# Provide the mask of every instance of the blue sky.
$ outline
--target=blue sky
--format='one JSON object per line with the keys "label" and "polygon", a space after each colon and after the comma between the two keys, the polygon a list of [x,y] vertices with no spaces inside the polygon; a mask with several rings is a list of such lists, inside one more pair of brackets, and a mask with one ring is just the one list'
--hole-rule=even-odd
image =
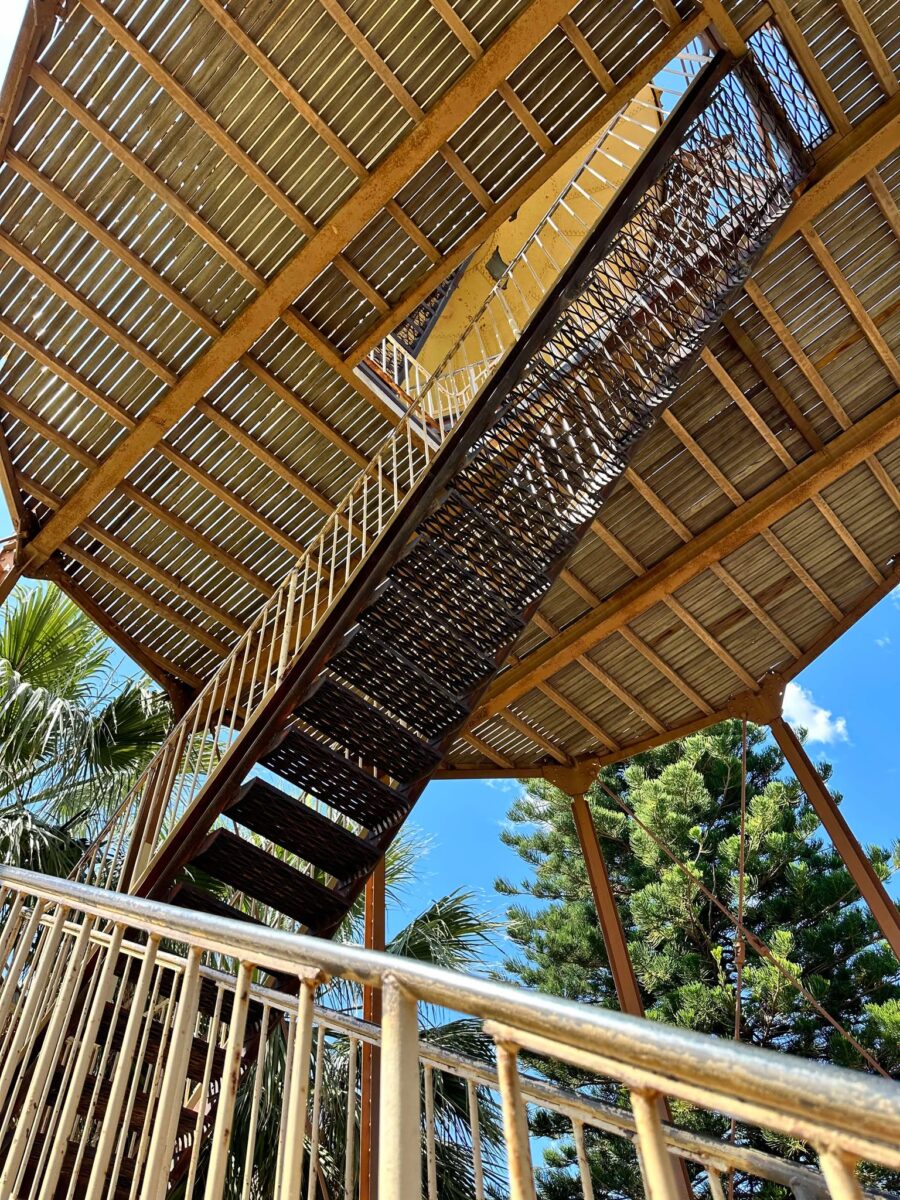
{"label": "blue sky", "polygon": [[[805,672],[792,687],[786,707],[787,717],[811,729],[809,748],[815,759],[827,757],[834,766],[833,785],[844,794],[844,813],[862,842],[889,841],[900,835],[897,799],[900,777],[897,683],[900,660],[900,589],[886,599]],[[517,787],[514,781],[433,782],[414,813],[414,823],[431,841],[419,883],[408,893],[406,903],[411,911],[423,907],[430,899],[462,886],[476,891],[486,907],[500,916],[503,902],[493,891],[493,880],[499,875],[518,880],[524,875],[516,856],[501,844],[499,834]],[[0,78],[4,74],[27,0],[5,0],[0,13]],[[7,514],[0,510],[0,538],[12,531]]]}

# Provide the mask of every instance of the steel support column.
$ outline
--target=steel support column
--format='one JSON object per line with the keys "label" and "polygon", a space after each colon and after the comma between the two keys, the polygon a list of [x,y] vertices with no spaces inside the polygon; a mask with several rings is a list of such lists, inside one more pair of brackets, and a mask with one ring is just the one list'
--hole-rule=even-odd
{"label": "steel support column", "polygon": [[[380,1049],[368,1042],[362,1042],[360,1138],[359,1200],[373,1200],[377,1197],[379,1120]],[[365,892],[365,913],[364,944],[367,949],[380,950],[385,949],[385,864],[383,858],[366,883]],[[382,1017],[382,998],[380,988],[363,987],[363,1020],[380,1025]]]}
{"label": "steel support column", "polygon": [[[636,1017],[645,1017],[645,1012],[637,980],[630,957],[624,929],[613,892],[594,823],[585,794],[577,794],[572,797],[572,812],[576,830],[581,848],[620,1007],[623,1012]],[[688,1200],[692,1195],[687,1166],[684,1159],[673,1162],[676,1189],[681,1200]],[[671,1125],[672,1117],[668,1102],[661,1095],[655,1102],[661,1119]]]}
{"label": "steel support column", "polygon": [[842,858],[859,890],[895,955],[900,961],[900,912],[877,875],[862,847],[850,828],[831,794],[794,731],[780,715],[770,722],[773,735],[838,853]]}

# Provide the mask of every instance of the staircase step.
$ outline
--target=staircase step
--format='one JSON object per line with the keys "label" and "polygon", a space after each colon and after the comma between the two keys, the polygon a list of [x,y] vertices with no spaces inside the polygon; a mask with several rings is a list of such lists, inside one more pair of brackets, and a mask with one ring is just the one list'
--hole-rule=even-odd
{"label": "staircase step", "polygon": [[[102,1117],[107,1108],[112,1090],[113,1081],[109,1079],[101,1079],[96,1098],[94,1093],[97,1082],[96,1075],[88,1075],[79,1101],[78,1112],[79,1116],[86,1116],[93,1102],[93,1116],[98,1119]],[[149,1098],[148,1093],[139,1089],[134,1096],[130,1124],[130,1128],[141,1128],[147,1113]],[[178,1121],[178,1136],[183,1137],[191,1134],[196,1126],[196,1113],[189,1109],[181,1108]],[[219,1078],[224,1064],[224,1048],[215,1052],[216,1060],[213,1078]],[[192,1050],[191,1059],[191,1078],[198,1080],[202,1079],[202,1065],[199,1074],[193,1074],[198,1065]],[[203,1043],[204,1055],[207,1044]]]}
{"label": "staircase step", "polygon": [[257,925],[263,924],[258,919],[249,914],[234,908],[218,897],[198,886],[182,881],[172,892],[169,902],[188,909],[210,915],[243,921]]}
{"label": "staircase step", "polygon": [[291,727],[275,747],[261,760],[263,765],[287,781],[307,791],[342,814],[349,817],[370,831],[401,820],[408,810],[408,803],[404,791],[391,788],[333,749],[296,727]]}
{"label": "staircase step", "polygon": [[441,538],[418,536],[391,572],[404,586],[426,598],[428,603],[450,609],[451,615],[469,640],[485,647],[493,655],[499,647],[511,644],[526,624],[518,612],[510,608],[503,596],[496,592],[487,577],[472,570],[464,559],[450,550]]}
{"label": "staircase step", "polygon": [[215,878],[251,896],[261,903],[304,925],[312,932],[332,927],[344,916],[348,907],[346,898],[227,829],[213,830],[190,863],[207,872]]}
{"label": "staircase step", "polygon": [[329,670],[364,692],[426,738],[438,742],[465,722],[470,710],[463,697],[453,694],[418,663],[413,663],[397,649],[378,638],[365,626],[359,625],[352,631],[339,651],[328,663]]}
{"label": "staircase step", "polygon": [[[112,1003],[107,1003],[101,1021],[97,1038],[99,1045],[108,1041],[113,1049],[119,1049],[122,1043],[129,1014],[127,1010],[120,1009],[114,1029],[110,1030],[110,1024],[113,1018],[114,1010]],[[189,1059],[189,1077],[196,1081],[202,1079],[208,1052],[208,1042],[201,1037],[195,1036],[192,1040]],[[146,1033],[145,1062],[154,1063],[162,1040],[163,1025],[160,1021],[151,1021],[150,1026]],[[218,1078],[224,1066],[225,1058],[224,1048],[218,1046],[213,1053],[213,1078]]]}
{"label": "staircase step", "polygon": [[[78,1182],[75,1188],[70,1188],[79,1155],[79,1142],[69,1142],[65,1152],[57,1186],[53,1194],[53,1200],[63,1200],[72,1191],[76,1197],[85,1194],[90,1173],[96,1154],[96,1146],[86,1145],[81,1155],[81,1162],[78,1172]],[[113,1200],[127,1200],[134,1177],[136,1159],[125,1154],[122,1159],[117,1173],[115,1189],[112,1193]],[[37,1138],[27,1161],[25,1179],[30,1182],[36,1179],[41,1155],[45,1147],[43,1139]]]}
{"label": "staircase step", "polygon": [[362,697],[330,679],[321,679],[296,711],[297,717],[344,747],[350,754],[379,769],[401,784],[408,784],[429,774],[440,763],[441,755],[430,744],[407,730]]}
{"label": "staircase step", "polygon": [[359,623],[367,628],[378,638],[403,654],[410,661],[420,665],[431,675],[441,678],[450,692],[470,692],[498,668],[493,654],[465,639],[454,619],[435,605],[429,605],[427,598],[409,589],[398,579],[389,577],[370,606],[360,614]]}
{"label": "staircase step", "polygon": [[381,856],[377,848],[304,803],[289,796],[263,779],[253,779],[244,786],[238,798],[226,811],[229,817],[345,883],[374,868]]}

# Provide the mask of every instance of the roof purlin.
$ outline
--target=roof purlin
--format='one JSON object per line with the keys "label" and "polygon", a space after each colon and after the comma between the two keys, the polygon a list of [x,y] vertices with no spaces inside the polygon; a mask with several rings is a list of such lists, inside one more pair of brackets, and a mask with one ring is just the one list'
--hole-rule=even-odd
{"label": "roof purlin", "polygon": [[808,458],[698,535],[573,624],[553,640],[543,645],[496,680],[475,716],[474,723],[499,712],[541,680],[551,677],[577,655],[639,614],[765,529],[796,505],[809,498],[900,436],[900,392],[893,396]]}
{"label": "roof purlin", "polygon": [[401,185],[421,167],[475,108],[570,9],[571,0],[535,0],[503,31],[483,56],[452,85],[419,124],[368,177],[321,230],[308,240],[260,293],[121,442],[99,467],[29,542],[25,554],[25,569],[32,570],[46,561],[97,504],[222,375],[224,371],[250,349],[259,336],[290,307],[296,297],[390,199]]}

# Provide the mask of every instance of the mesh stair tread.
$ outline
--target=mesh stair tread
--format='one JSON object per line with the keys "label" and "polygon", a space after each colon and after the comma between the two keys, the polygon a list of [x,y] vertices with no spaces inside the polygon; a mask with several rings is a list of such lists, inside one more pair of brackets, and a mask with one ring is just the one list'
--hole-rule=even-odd
{"label": "mesh stair tread", "polygon": [[530,556],[524,546],[518,545],[485,513],[480,511],[457,492],[452,490],[446,498],[420,525],[419,531],[443,540],[450,550],[462,558],[472,570],[486,577],[512,608],[520,610],[544,593],[548,586],[543,567]]}
{"label": "mesh stair tread", "polygon": [[[80,1149],[79,1143],[70,1141],[67,1145],[61,1166],[57,1185],[53,1193],[53,1200],[63,1200],[69,1193]],[[129,1196],[136,1163],[136,1159],[126,1154],[122,1158],[116,1178],[116,1185],[112,1194],[113,1200],[126,1200]],[[90,1173],[96,1154],[96,1147],[89,1144],[83,1147],[77,1177],[79,1190],[75,1192],[76,1197],[86,1192]],[[37,1139],[29,1155],[25,1170],[27,1180],[37,1179],[41,1155],[46,1147],[42,1139]]]}
{"label": "mesh stair tread", "polygon": [[238,920],[257,925],[263,924],[258,919],[229,905],[223,900],[199,886],[182,881],[171,894],[170,902],[191,910],[215,916]]}
{"label": "mesh stair tread", "polygon": [[451,603],[454,618],[462,621],[468,637],[476,642],[486,628],[491,630],[495,645],[513,641],[524,628],[525,624],[520,613],[510,607],[502,595],[497,592],[487,577],[474,570],[464,558],[450,550],[442,539],[426,536],[417,536],[392,572],[407,588],[427,595],[432,602],[437,598]]}
{"label": "mesh stair tread", "polygon": [[265,780],[253,778],[242,790],[238,798],[226,811],[229,817],[301,858],[322,869],[343,882],[348,882],[374,867],[381,855],[377,848],[304,803],[293,798]]}
{"label": "mesh stair tread", "polygon": [[[108,1002],[104,1009],[97,1037],[98,1043],[107,1042],[115,1051],[121,1047],[129,1014],[128,1010],[120,1009],[114,1028],[109,1032],[110,1023],[113,1018],[114,1006]],[[192,1039],[189,1057],[189,1075],[193,1080],[202,1078],[208,1054],[208,1041],[195,1035]],[[154,1063],[162,1040],[163,1026],[161,1021],[151,1021],[146,1033],[146,1048],[143,1061],[150,1063]],[[225,1061],[225,1051],[223,1047],[216,1047],[213,1052],[213,1077],[220,1075]]]}
{"label": "mesh stair tread", "polygon": [[353,756],[382,771],[402,785],[408,784],[429,774],[440,763],[441,755],[431,744],[405,728],[361,696],[330,679],[322,678],[296,711],[297,717],[340,744]]}
{"label": "mesh stair tread", "polygon": [[468,691],[497,669],[496,655],[503,642],[495,628],[489,626],[482,632],[474,631],[477,641],[471,639],[459,615],[446,611],[449,595],[436,604],[426,592],[411,588],[393,574],[388,577],[373,603],[360,614],[359,622],[373,630],[379,636],[395,645],[413,662],[421,661],[427,670],[443,679],[451,691]]}
{"label": "mesh stair tread", "polygon": [[404,791],[391,788],[357,765],[319,740],[293,725],[261,761],[269,769],[287,781],[307,791],[326,804],[370,830],[402,818],[409,807]]}
{"label": "mesh stair tread", "polygon": [[381,640],[368,628],[359,624],[352,632],[336,655],[328,663],[329,670],[361,690],[427,738],[439,741],[464,723],[470,712],[464,697],[453,694],[419,664],[411,661],[396,647]]}
{"label": "mesh stair tread", "polygon": [[213,831],[205,840],[191,864],[313,931],[330,926],[341,919],[347,910],[347,902],[344,897],[267,852],[228,830],[219,828]]}

